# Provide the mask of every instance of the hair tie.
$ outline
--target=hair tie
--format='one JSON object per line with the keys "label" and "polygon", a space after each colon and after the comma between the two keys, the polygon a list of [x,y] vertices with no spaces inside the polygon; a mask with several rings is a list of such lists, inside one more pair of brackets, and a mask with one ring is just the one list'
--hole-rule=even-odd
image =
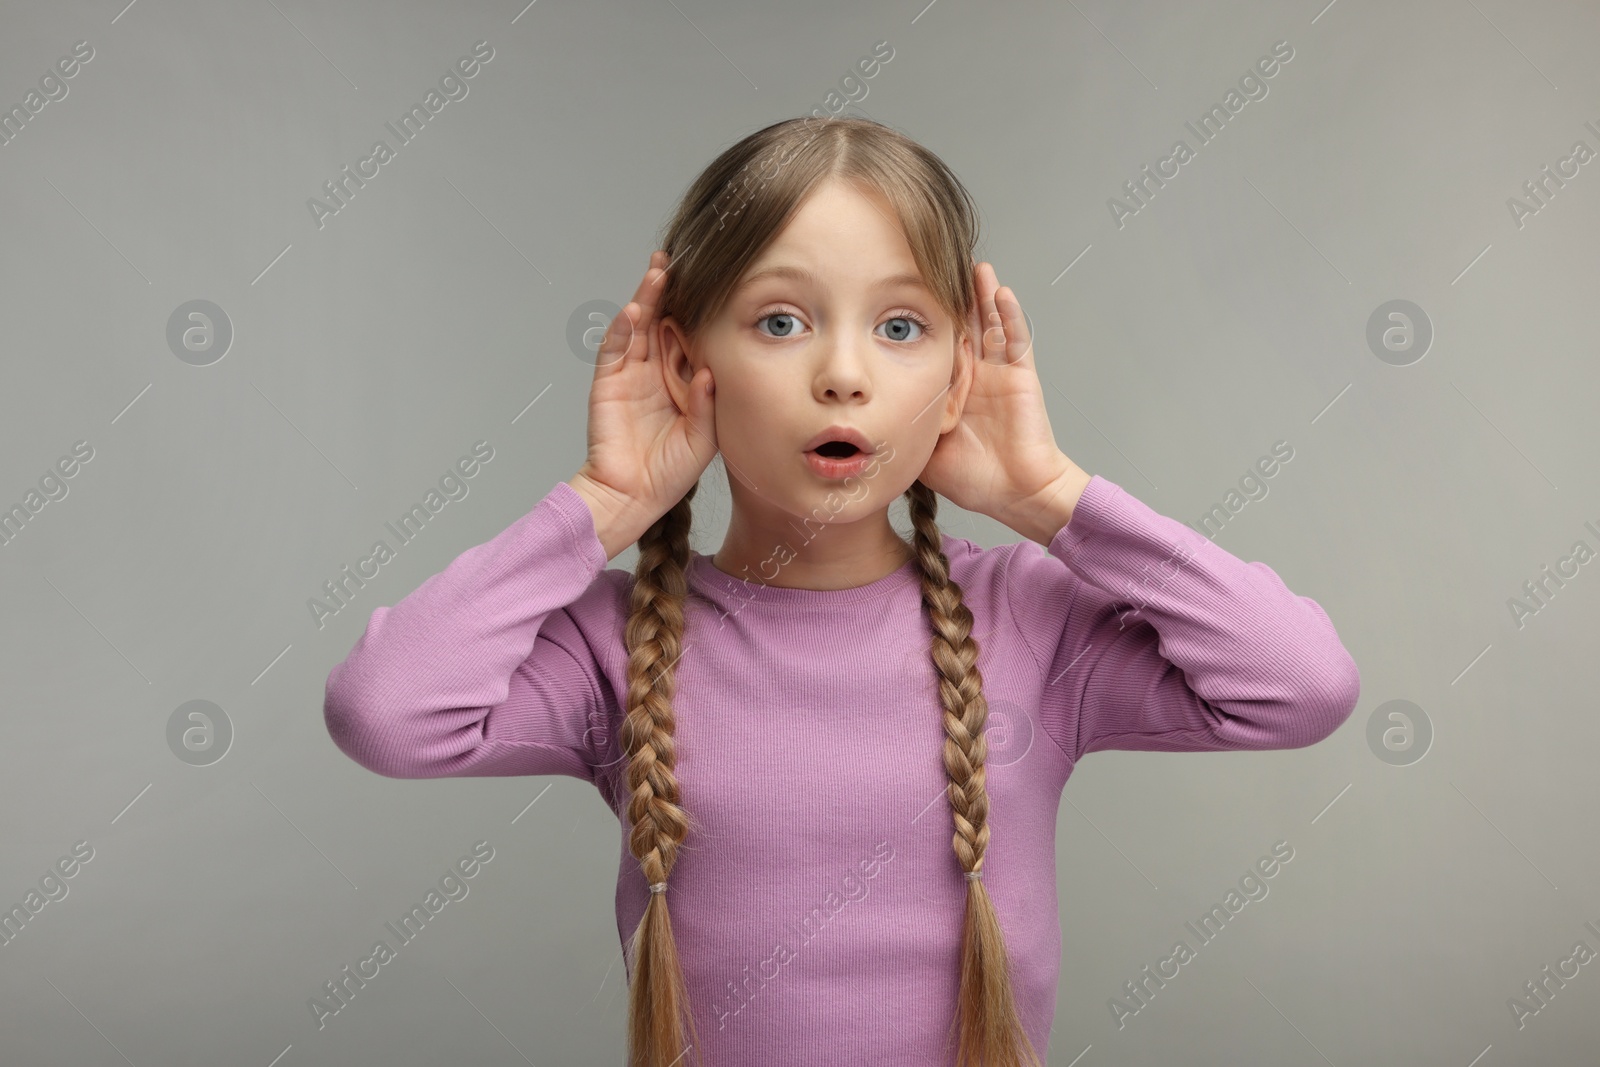
{"label": "hair tie", "polygon": [[965,872],[965,878],[969,881],[981,880],[983,877],[983,872],[980,868],[980,870],[969,871]]}
{"label": "hair tie", "polygon": [[661,893],[667,890],[667,882],[652,883],[649,888],[651,894]]}

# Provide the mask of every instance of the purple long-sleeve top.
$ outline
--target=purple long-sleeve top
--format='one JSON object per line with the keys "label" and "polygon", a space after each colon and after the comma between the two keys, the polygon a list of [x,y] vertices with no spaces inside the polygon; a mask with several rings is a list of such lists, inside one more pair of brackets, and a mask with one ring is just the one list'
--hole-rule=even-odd
{"label": "purple long-sleeve top", "polygon": [[[961,925],[967,886],[952,845],[941,707],[915,563],[859,588],[791,589],[731,577],[698,552],[691,555],[684,641],[673,702],[680,801],[695,825],[671,872],[668,902],[703,1050],[715,1067],[945,1066],[957,992]],[[1318,603],[1290,591],[1266,563],[1244,562],[1096,474],[1047,550],[1030,541],[989,548],[943,534],[951,574],[972,613],[984,694],[989,702],[987,780],[992,835],[982,869],[1006,938],[1019,1010],[1040,1060],[1047,1058],[1061,958],[1054,836],[1063,787],[1079,759],[1104,748],[1180,751],[1297,748],[1323,740],[1351,715],[1359,695],[1359,671]],[[649,897],[646,879],[629,849],[621,726],[627,681],[623,635],[633,574],[610,567],[586,503],[565,481],[493,539],[469,549],[392,607],[375,607],[364,634],[326,681],[325,724],[338,747],[364,768],[393,778],[563,774],[591,781],[619,817],[619,869],[614,903],[620,940],[631,938]]]}

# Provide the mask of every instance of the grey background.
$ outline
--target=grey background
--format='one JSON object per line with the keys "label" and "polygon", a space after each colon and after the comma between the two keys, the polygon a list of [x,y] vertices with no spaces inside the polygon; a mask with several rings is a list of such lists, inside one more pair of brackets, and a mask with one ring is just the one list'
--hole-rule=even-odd
{"label": "grey background", "polygon": [[[324,732],[322,685],[371,615],[516,519],[582,462],[589,367],[565,343],[570,315],[589,300],[628,300],[671,205],[695,172],[740,135],[817,107],[880,39],[896,52],[851,110],[900,127],[949,161],[984,208],[986,257],[1031,315],[1052,423],[1066,453],[1164,513],[1194,524],[1282,439],[1295,454],[1215,539],[1324,606],[1362,669],[1362,698],[1349,724],[1314,748],[1268,753],[1097,753],[1070,781],[1058,822],[1063,964],[1050,1064],[1558,1064],[1588,1062],[1600,1034],[1597,965],[1587,966],[1519,1030],[1507,1001],[1600,925],[1595,831],[1597,569],[1591,562],[1520,627],[1507,602],[1600,524],[1593,318],[1600,163],[1590,163],[1519,227],[1506,202],[1600,123],[1596,7],[1579,3],[935,3],[323,4],[9,3],[0,18],[0,104],[9,110],[81,39],[95,55],[0,154],[5,219],[0,505],[9,510],[81,439],[95,455],[1,552],[0,903],[9,910],[80,840],[95,852],[0,954],[5,1064],[619,1064],[626,1002],[613,909],[616,821],[591,786],[572,778],[384,780],[346,760]],[[469,888],[320,1031],[307,1004],[481,839],[496,850]],[[495,458],[349,605],[319,630],[306,604],[482,438]],[[305,204],[482,39],[495,54],[455,100],[320,229]],[[1120,1031],[1107,1004],[1280,839],[1295,858]],[[1106,205],[1282,39],[1294,59],[1122,229]],[[1396,298],[1422,307],[1435,333],[1424,357],[1396,367],[1367,345],[1368,317]],[[232,323],[231,348],[207,367],[178,359],[165,336],[175,308],[212,300]],[[222,759],[195,767],[168,740],[175,709],[211,700],[234,732]],[[1434,734],[1396,766],[1368,741],[1369,721],[1390,700],[1413,701]],[[728,515],[720,460],[697,498],[696,548],[713,551]],[[944,503],[945,528],[992,546],[1017,535]]]}

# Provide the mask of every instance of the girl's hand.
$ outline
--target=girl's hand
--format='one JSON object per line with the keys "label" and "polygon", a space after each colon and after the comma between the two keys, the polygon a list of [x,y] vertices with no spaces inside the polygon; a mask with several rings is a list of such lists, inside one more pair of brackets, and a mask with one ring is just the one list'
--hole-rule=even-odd
{"label": "girl's hand", "polygon": [[658,249],[633,298],[612,321],[598,350],[588,409],[588,456],[572,484],[594,505],[602,506],[609,521],[602,537],[630,544],[684,496],[717,453],[710,368],[702,368],[689,383],[689,411],[681,412],[665,387],[664,364],[656,343],[657,306],[665,284],[667,255]]}
{"label": "girl's hand", "polygon": [[1048,419],[1025,318],[1013,291],[999,285],[991,264],[976,264],[977,302],[967,316],[974,357],[973,380],[958,426],[941,436],[919,480],[963,509],[987,515],[1017,529],[1041,517],[1044,506],[1058,500],[1062,488],[1083,472],[1057,447]]}

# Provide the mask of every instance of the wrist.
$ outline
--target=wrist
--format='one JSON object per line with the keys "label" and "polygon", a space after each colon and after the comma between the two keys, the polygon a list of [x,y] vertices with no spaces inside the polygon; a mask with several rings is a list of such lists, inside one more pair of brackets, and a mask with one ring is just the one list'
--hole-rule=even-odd
{"label": "wrist", "polygon": [[1048,548],[1055,537],[1070,521],[1079,500],[1093,477],[1063,455],[1061,471],[1041,487],[1009,509],[1005,524],[1019,534]]}
{"label": "wrist", "polygon": [[589,508],[596,534],[603,547],[608,562],[637,540],[644,530],[636,529],[630,515],[628,498],[581,470],[568,480],[568,484]]}

